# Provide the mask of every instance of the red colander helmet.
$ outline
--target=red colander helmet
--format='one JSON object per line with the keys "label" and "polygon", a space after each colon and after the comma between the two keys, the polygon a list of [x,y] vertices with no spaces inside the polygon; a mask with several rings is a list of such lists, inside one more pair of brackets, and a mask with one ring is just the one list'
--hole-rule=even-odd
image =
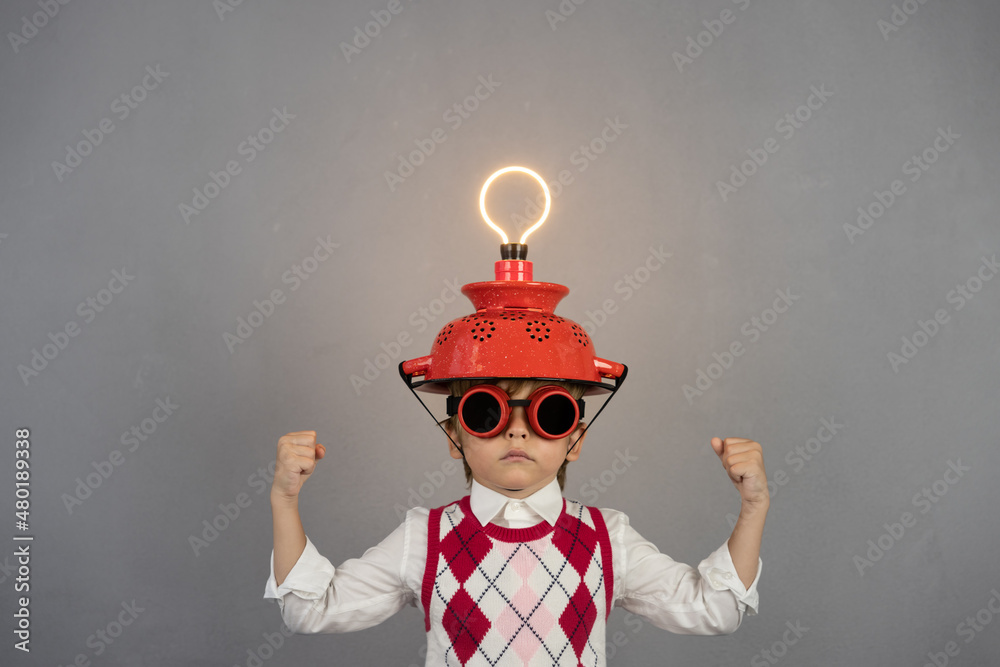
{"label": "red colander helmet", "polygon": [[[399,363],[399,374],[433,419],[433,414],[415,391],[449,394],[448,382],[461,379],[499,380],[505,378],[519,378],[560,381],[586,385],[584,396],[607,392],[612,393],[584,429],[588,429],[616,392],[627,375],[627,365],[597,357],[592,340],[582,326],[568,319],[554,314],[555,305],[570,292],[566,286],[532,281],[532,267],[529,261],[504,259],[495,264],[496,280],[466,284],[461,290],[472,302],[477,311],[445,324],[433,342],[430,354]],[[504,244],[501,248],[502,257],[527,255],[524,244]],[[612,378],[614,385],[604,382],[601,378]],[[463,449],[448,436],[457,449]]]}
{"label": "red colander helmet", "polygon": [[472,301],[476,312],[446,323],[439,332],[428,355],[405,361],[400,364],[400,374],[411,388],[431,393],[449,393],[447,383],[457,379],[527,378],[562,381],[588,385],[585,396],[615,389],[601,378],[614,378],[619,385],[626,371],[626,365],[597,357],[592,340],[582,326],[553,312],[558,302],[569,293],[569,288],[559,284],[531,281],[531,262],[503,260],[496,263],[497,280],[465,284],[460,291]]}

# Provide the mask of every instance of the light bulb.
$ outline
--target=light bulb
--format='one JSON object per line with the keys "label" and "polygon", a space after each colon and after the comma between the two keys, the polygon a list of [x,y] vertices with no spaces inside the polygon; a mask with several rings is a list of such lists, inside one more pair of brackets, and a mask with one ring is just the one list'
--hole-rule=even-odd
{"label": "light bulb", "polygon": [[485,202],[487,191],[492,182],[500,175],[510,172],[521,172],[529,175],[538,181],[544,191],[546,202],[541,216],[522,236],[519,243],[524,245],[529,234],[543,224],[549,212],[551,205],[551,196],[546,183],[537,173],[527,168],[518,166],[511,166],[499,170],[492,174],[485,182],[480,195],[480,208],[482,216],[488,225],[500,234],[503,245],[509,243],[506,233],[490,219],[486,211]]}

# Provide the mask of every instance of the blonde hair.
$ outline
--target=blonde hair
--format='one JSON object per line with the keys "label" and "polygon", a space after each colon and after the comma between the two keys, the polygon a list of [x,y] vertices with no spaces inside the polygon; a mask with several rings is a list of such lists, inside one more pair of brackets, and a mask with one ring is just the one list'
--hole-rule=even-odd
{"label": "blonde hair", "polygon": [[[583,385],[574,383],[524,378],[502,378],[494,380],[457,380],[447,383],[452,396],[462,396],[471,387],[480,384],[493,384],[497,385],[503,382],[507,387],[506,392],[510,395],[516,394],[526,387],[530,392],[542,386],[551,385],[559,386],[567,390],[574,399],[581,399],[587,387]],[[459,416],[456,414],[438,422],[442,427],[449,424],[453,433],[460,439],[459,433],[463,430],[459,420]],[[561,490],[564,490],[566,470],[568,462],[564,460],[556,476]],[[471,469],[463,457],[463,463],[467,484],[470,488],[473,477]],[[579,425],[586,426],[582,419]]]}

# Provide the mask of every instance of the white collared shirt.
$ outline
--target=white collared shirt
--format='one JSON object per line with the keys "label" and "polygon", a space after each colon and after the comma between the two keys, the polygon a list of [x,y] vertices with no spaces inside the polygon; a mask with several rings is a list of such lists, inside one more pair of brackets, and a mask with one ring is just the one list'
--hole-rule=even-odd
{"label": "white collared shirt", "polygon": [[[265,586],[264,598],[276,600],[287,628],[299,633],[344,632],[359,630],[378,624],[408,605],[422,609],[421,596],[427,549],[428,508],[417,507],[408,510],[404,522],[376,546],[334,568],[307,537],[305,549],[280,587],[275,582],[272,550],[270,574]],[[614,605],[648,619],[653,625],[680,634],[724,634],[733,632],[741,625],[744,614],[753,615],[758,611],[757,585],[762,567],[761,559],[751,586],[745,589],[732,561],[727,541],[695,567],[674,561],[635,531],[622,511],[600,508],[612,542]],[[562,509],[563,497],[556,480],[524,499],[510,498],[485,487],[473,480],[470,495],[470,507],[481,525],[491,522],[503,527],[519,528],[532,526],[543,520],[553,526]]]}
{"label": "white collared shirt", "polygon": [[524,499],[510,498],[488,488],[473,480],[470,495],[470,503],[472,511],[483,527],[491,521],[502,527],[515,528],[532,527],[542,520],[554,526],[563,508],[563,497],[557,480],[553,479],[549,484]]}

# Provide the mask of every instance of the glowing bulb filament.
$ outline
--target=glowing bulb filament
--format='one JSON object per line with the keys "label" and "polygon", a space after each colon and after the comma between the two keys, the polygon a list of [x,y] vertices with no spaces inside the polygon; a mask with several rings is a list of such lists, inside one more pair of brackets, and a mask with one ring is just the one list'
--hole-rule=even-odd
{"label": "glowing bulb filament", "polygon": [[480,197],[480,208],[482,216],[488,225],[500,234],[503,244],[509,243],[506,233],[491,220],[486,211],[485,202],[487,191],[490,185],[498,176],[510,172],[519,172],[527,174],[536,179],[544,191],[546,202],[541,216],[522,236],[519,243],[524,244],[529,234],[543,224],[549,212],[551,205],[551,196],[546,183],[537,173],[524,167],[516,166],[511,166],[499,170],[492,174],[486,181],[482,189]]}

